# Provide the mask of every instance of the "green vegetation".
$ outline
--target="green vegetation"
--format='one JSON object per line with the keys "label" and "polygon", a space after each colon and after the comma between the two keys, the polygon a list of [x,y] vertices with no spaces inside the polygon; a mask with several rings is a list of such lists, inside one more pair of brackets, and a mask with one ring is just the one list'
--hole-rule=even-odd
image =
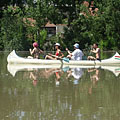
{"label": "green vegetation", "polygon": [[[19,50],[27,50],[31,47],[33,42],[37,41],[42,49],[50,50],[51,47],[53,43],[59,41],[63,46],[63,50],[66,46],[71,49],[73,44],[77,41],[80,45],[81,49],[85,49],[85,47],[90,45],[94,43],[95,42],[99,43],[99,46],[104,50],[118,50],[120,45],[120,40],[119,42],[120,34],[120,7],[119,9],[120,4],[120,0],[94,0],[94,6],[98,9],[97,11],[93,10],[92,14],[90,11],[91,1],[87,0],[89,2],[89,6],[87,8],[85,4],[83,4],[84,0],[79,1],[77,0],[36,0],[32,2],[30,1],[32,0],[24,0],[24,2],[21,0],[17,1],[9,0],[1,0],[0,7],[0,50],[10,50],[14,49]],[[67,28],[65,28],[65,31],[63,35],[58,35],[50,37],[47,37],[47,33],[48,32],[43,29],[43,25],[44,27],[48,21],[55,24],[67,24]]]}

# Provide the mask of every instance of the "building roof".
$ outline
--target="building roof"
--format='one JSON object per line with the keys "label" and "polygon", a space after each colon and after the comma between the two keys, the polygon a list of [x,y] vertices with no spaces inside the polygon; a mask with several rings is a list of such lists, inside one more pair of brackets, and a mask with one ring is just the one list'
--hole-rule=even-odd
{"label": "building roof", "polygon": [[50,27],[63,26],[68,26],[65,24],[56,24],[56,25],[52,23],[48,22],[47,23],[45,26],[46,27]]}
{"label": "building roof", "polygon": [[45,26],[46,27],[56,27],[56,25],[52,23],[48,22]]}

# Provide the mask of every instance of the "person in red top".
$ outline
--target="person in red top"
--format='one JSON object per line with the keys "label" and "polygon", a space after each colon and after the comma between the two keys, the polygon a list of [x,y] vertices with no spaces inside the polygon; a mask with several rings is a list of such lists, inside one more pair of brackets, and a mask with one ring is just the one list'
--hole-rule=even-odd
{"label": "person in red top", "polygon": [[64,56],[60,49],[60,45],[61,44],[57,43],[55,45],[56,52],[55,55],[53,55],[49,53],[49,55],[46,55],[45,59],[53,59],[51,60],[57,59],[57,55],[59,58],[65,57]]}

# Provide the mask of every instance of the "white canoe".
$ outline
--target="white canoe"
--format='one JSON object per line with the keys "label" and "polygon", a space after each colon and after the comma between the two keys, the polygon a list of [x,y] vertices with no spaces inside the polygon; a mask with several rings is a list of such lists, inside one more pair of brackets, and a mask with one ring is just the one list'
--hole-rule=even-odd
{"label": "white canoe", "polygon": [[95,61],[89,60],[81,60],[79,61],[71,60],[68,62],[61,60],[53,60],[37,59],[32,59],[20,57],[16,54],[15,50],[14,50],[8,55],[7,60],[10,65],[11,63],[14,64],[31,64],[46,65],[62,65],[60,64],[69,65],[75,65],[79,66],[84,65],[89,65],[87,66],[92,65],[100,65],[111,66],[115,65],[120,66],[120,56],[116,51],[116,54],[112,57],[108,59],[100,60],[102,61],[96,60]]}

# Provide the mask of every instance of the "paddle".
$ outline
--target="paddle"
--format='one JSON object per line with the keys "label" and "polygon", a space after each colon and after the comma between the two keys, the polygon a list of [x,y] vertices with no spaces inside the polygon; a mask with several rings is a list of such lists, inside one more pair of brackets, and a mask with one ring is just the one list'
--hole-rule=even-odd
{"label": "paddle", "polygon": [[64,61],[67,62],[69,62],[69,58],[64,57],[62,58],[59,57],[55,55],[49,54],[51,56]]}

